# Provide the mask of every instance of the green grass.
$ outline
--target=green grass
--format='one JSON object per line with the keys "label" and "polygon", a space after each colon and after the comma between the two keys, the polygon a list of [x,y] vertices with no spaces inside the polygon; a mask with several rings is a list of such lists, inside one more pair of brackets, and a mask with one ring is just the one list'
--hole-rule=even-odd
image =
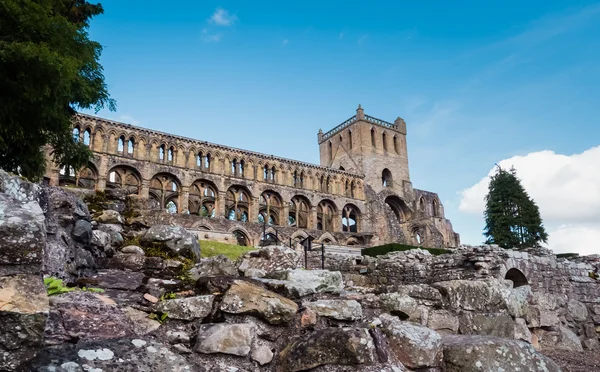
{"label": "green grass", "polygon": [[396,243],[391,243],[393,244],[388,244],[369,248],[365,248],[360,251],[363,256],[369,256],[373,257],[386,254],[390,252],[405,251],[418,248],[424,250],[429,251],[433,255],[438,255],[450,253],[452,252],[449,250],[437,248],[427,248],[408,245]]}
{"label": "green grass", "polygon": [[201,254],[203,258],[215,256],[221,254],[226,256],[231,260],[236,260],[244,254],[250,251],[255,250],[255,248],[246,246],[241,246],[234,244],[230,244],[213,241],[204,240],[200,240]]}

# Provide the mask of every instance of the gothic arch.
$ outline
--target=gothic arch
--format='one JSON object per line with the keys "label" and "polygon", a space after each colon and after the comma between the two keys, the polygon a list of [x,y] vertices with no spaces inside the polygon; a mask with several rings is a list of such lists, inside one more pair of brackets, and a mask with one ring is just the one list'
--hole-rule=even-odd
{"label": "gothic arch", "polygon": [[328,244],[326,243],[331,243],[338,244],[338,242],[336,238],[330,233],[329,232],[325,232],[318,238],[318,242]]}
{"label": "gothic arch", "polygon": [[325,231],[334,231],[334,225],[335,217],[337,210],[334,202],[328,199],[323,199],[318,203],[317,208],[317,229]]}
{"label": "gothic arch", "polygon": [[217,208],[218,190],[216,186],[212,181],[205,179],[198,179],[191,184],[189,191],[189,200],[188,204],[190,213],[199,215],[205,217],[215,217]]}
{"label": "gothic arch", "polygon": [[308,198],[302,195],[296,195],[291,198],[289,208],[288,225],[293,226],[299,228],[308,228],[309,222],[309,216],[311,208],[311,204]]}
{"label": "gothic arch", "polygon": [[175,213],[180,212],[179,197],[181,189],[181,183],[175,175],[167,172],[162,172],[153,176],[150,181],[150,190],[149,190],[151,202],[151,209],[167,209],[169,213]]}
{"label": "gothic arch", "polygon": [[506,272],[505,279],[507,280],[511,280],[513,283],[513,288],[517,288],[521,286],[529,285],[527,278],[523,272],[516,268],[512,268]]}
{"label": "gothic arch", "polygon": [[342,219],[341,223],[343,232],[359,232],[359,227],[360,211],[356,205],[348,203],[350,204],[346,204],[342,210]]}
{"label": "gothic arch", "polygon": [[266,190],[259,196],[259,209],[258,222],[261,223],[265,223],[265,222],[269,225],[281,225],[282,223],[283,204],[281,195],[275,191],[271,190]]}
{"label": "gothic arch", "polygon": [[244,222],[248,222],[250,216],[249,212],[252,204],[252,196],[250,192],[246,187],[239,185],[232,185],[227,190],[225,199],[226,205],[226,218],[230,220],[235,220]]}
{"label": "gothic arch", "polygon": [[128,165],[123,164],[121,165],[116,165],[109,170],[106,182],[107,188],[119,188],[127,191],[128,194],[139,194],[141,189],[142,178],[138,170]]}
{"label": "gothic arch", "polygon": [[410,210],[404,201],[399,197],[395,195],[390,195],[385,199],[385,203],[392,211],[396,217],[399,223],[403,223],[409,221],[411,218],[411,214]]}

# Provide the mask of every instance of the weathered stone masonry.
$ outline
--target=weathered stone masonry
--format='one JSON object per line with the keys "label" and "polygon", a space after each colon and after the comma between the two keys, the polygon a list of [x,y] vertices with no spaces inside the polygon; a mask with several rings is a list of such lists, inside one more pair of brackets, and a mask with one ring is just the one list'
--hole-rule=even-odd
{"label": "weathered stone masonry", "polygon": [[322,243],[372,245],[390,242],[397,242],[436,247],[453,247],[459,245],[459,238],[446,218],[437,194],[412,188],[409,176],[406,140],[406,124],[399,117],[393,124],[369,116],[359,107],[357,114],[325,134],[320,131],[319,138],[321,166],[186,138],[82,114],[78,115],[73,132],[75,140],[83,142],[94,151],[94,159],[87,167],[77,172],[49,162],[45,181],[52,185],[73,185],[100,191],[117,187],[146,203],[148,209],[182,215],[175,218],[189,227],[233,235],[242,243],[255,245],[262,239],[270,239],[264,235],[263,223],[271,227],[267,233],[278,234],[278,239],[301,238],[311,235]]}

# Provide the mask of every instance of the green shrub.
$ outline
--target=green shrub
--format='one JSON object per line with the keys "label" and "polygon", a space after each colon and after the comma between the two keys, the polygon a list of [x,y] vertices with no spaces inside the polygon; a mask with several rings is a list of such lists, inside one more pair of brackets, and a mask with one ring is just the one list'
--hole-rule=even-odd
{"label": "green shrub", "polygon": [[444,249],[438,248],[428,248],[420,247],[409,245],[396,243],[393,243],[369,248],[363,248],[360,253],[364,256],[369,256],[374,257],[386,254],[390,252],[405,251],[415,249],[420,249],[425,250],[429,252],[433,255],[440,255],[445,254],[452,253],[452,251]]}
{"label": "green shrub", "polygon": [[85,286],[81,288],[77,287],[67,287],[63,286],[63,280],[53,277],[44,278],[44,284],[46,288],[48,296],[50,296],[69,292],[77,290],[87,291],[97,293],[103,293],[104,289],[92,287],[85,287]]}

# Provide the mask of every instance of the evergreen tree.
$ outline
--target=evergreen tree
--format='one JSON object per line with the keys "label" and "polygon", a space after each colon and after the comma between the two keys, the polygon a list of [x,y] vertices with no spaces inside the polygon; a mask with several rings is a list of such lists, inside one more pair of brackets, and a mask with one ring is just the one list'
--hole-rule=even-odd
{"label": "evergreen tree", "polygon": [[547,234],[544,229],[538,207],[525,190],[512,167],[509,172],[498,166],[496,173],[491,179],[489,186],[489,191],[486,197],[486,209],[484,213],[486,225],[484,232],[487,244],[496,244],[505,248],[522,248],[539,246],[541,242],[547,242]]}
{"label": "evergreen tree", "polygon": [[108,94],[101,66],[98,61],[102,49],[99,43],[89,40],[87,31],[91,18],[104,12],[100,4],[91,4],[84,0],[0,0],[0,168],[17,173],[34,180],[42,176],[45,170],[44,145],[52,145],[54,161],[60,165],[78,169],[87,164],[92,154],[86,146],[73,140],[72,125],[76,110],[95,107],[96,111],[105,106],[114,111],[115,104]]}

